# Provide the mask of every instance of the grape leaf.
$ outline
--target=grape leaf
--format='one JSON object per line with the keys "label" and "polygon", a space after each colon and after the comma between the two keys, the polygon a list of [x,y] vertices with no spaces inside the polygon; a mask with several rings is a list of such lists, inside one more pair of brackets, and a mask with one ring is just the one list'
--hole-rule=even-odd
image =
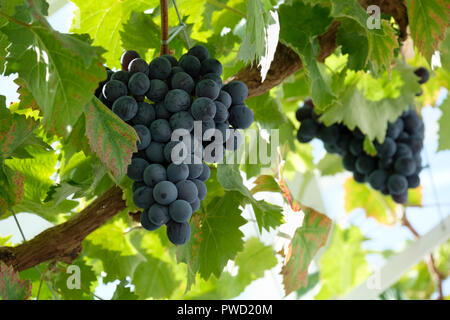
{"label": "grape leaf", "polygon": [[120,32],[121,39],[123,47],[127,50],[135,50],[144,58],[149,48],[155,48],[159,54],[160,38],[160,28],[153,20],[153,16],[145,13],[133,11],[128,21],[123,26],[123,31]]}
{"label": "grape leaf", "polygon": [[23,24],[9,23],[0,30],[6,34],[11,44],[8,48],[6,71],[7,75],[17,72],[36,102],[41,107],[43,117],[42,122],[49,132],[67,136],[67,126],[73,125],[83,111],[83,107],[89,100],[104,75],[101,55],[104,51],[100,48],[91,46],[89,42],[83,41],[80,37],[68,34],[63,34],[55,31],[49,26],[44,17],[31,8],[32,12],[24,5],[17,9],[15,16],[19,20],[24,18]]}
{"label": "grape leaf", "polygon": [[369,52],[369,61],[373,64],[372,69],[378,73],[385,69],[390,69],[392,61],[394,57],[395,50],[398,46],[397,36],[395,31],[388,21],[382,20],[381,24],[384,34],[380,34],[373,32],[368,32]]}
{"label": "grape leaf", "polygon": [[[345,83],[344,89],[340,92],[339,97],[322,115],[320,119],[328,126],[334,123],[343,123],[352,130],[357,126],[372,142],[376,139],[380,142],[384,141],[387,129],[388,122],[393,122],[414,103],[415,94],[420,91],[420,86],[414,73],[412,67],[399,63],[390,73],[384,72],[383,76],[374,80],[377,81],[387,81],[397,75],[400,80],[401,87],[394,90],[396,92],[395,96],[391,96],[391,92],[387,90],[384,99],[368,99],[365,94],[359,87],[365,84],[363,75],[355,73],[348,73]],[[393,86],[397,86],[398,82],[388,82]],[[369,86],[367,89],[368,95],[372,92]]]}
{"label": "grape leaf", "polygon": [[[280,32],[280,38],[296,51],[300,56],[306,68],[308,76],[311,80],[311,95],[316,107],[323,108],[330,104],[336,98],[334,94],[327,83],[316,59],[319,51],[319,45],[317,40],[317,36],[324,33],[332,21],[329,8],[325,8],[317,6],[312,7],[304,4],[299,1],[294,1],[292,6],[286,5],[281,5],[279,9],[279,15],[281,31]],[[291,31],[296,29],[296,33]]]}
{"label": "grape leaf", "polygon": [[0,217],[4,214],[8,208],[11,208],[15,205],[20,202],[23,196],[24,190],[24,176],[20,172],[11,170],[9,167],[0,164]]}
{"label": "grape leaf", "polygon": [[358,227],[354,226],[350,226],[350,228],[343,230],[337,225],[333,225],[333,232],[329,244],[326,250],[320,258],[319,264],[322,287],[315,299],[328,299],[341,297],[354,287],[363,282],[370,274],[367,262],[365,258],[366,251],[362,247],[362,243],[365,239],[364,235]]}
{"label": "grape leaf", "polygon": [[308,267],[318,250],[326,244],[331,225],[331,220],[326,216],[310,208],[303,207],[304,216],[303,225],[297,229],[288,248],[288,251],[281,271],[286,295],[301,288],[307,286],[308,276]]}
{"label": "grape leaf", "polygon": [[105,106],[96,98],[92,98],[85,108],[86,122],[86,134],[88,138],[91,149],[113,173],[118,181],[125,175],[133,153],[137,152],[136,142],[139,140],[135,130],[124,122],[115,114]]}
{"label": "grape leaf", "polygon": [[14,270],[12,266],[7,265],[0,260],[0,296],[1,300],[26,300],[30,297],[31,293],[31,285],[30,281],[26,280],[21,280],[19,274]]}
{"label": "grape leaf", "polygon": [[275,192],[282,193],[282,191],[279,185],[273,176],[267,175],[260,175],[254,182],[255,185],[250,192],[253,195],[259,192]]}
{"label": "grape leaf", "polygon": [[126,23],[131,15],[132,11],[143,12],[148,9],[155,8],[159,2],[155,0],[143,1],[126,0],[122,1],[111,0],[107,0],[100,2],[96,2],[80,0],[72,0],[80,8],[76,13],[72,26],[71,31],[78,33],[88,33],[94,40],[94,45],[98,45],[108,49],[108,52],[104,54],[108,67],[120,68],[120,58],[123,52],[121,45],[120,33],[122,25]]}
{"label": "grape leaf", "polygon": [[131,292],[130,287],[127,287],[128,283],[128,281],[124,280],[122,280],[117,286],[115,291],[111,300],[138,300],[139,296],[133,292]]}
{"label": "grape leaf", "polygon": [[449,127],[450,119],[450,96],[448,95],[444,102],[440,105],[440,109],[442,113],[441,119],[440,117],[439,121],[439,138],[438,151],[441,151],[450,149],[450,125]]}
{"label": "grape leaf", "polygon": [[320,170],[322,176],[332,176],[336,174],[344,171],[344,169],[342,163],[342,157],[338,155],[335,155],[327,153],[319,162],[316,167]]}
{"label": "grape leaf", "polygon": [[348,61],[347,65],[349,69],[355,70],[359,70],[364,69],[368,61],[369,49],[369,43],[366,30],[358,24],[355,20],[351,19],[344,19],[341,23],[341,25],[338,31],[336,40],[337,44],[342,46],[342,54],[348,54]]}
{"label": "grape leaf", "polygon": [[431,61],[431,56],[439,46],[440,41],[444,38],[445,30],[449,25],[450,17],[450,7],[448,1],[442,0],[407,0],[406,4],[408,12],[408,17],[411,34],[415,45],[428,61]]}
{"label": "grape leaf", "polygon": [[344,183],[345,195],[344,199],[345,203],[345,209],[347,213],[349,213],[358,208],[364,209],[367,217],[371,217],[375,219],[380,223],[384,225],[393,225],[396,221],[396,216],[397,206],[389,196],[385,196],[378,191],[365,184],[356,183],[351,177]]}
{"label": "grape leaf", "polygon": [[238,165],[218,165],[218,170],[217,177],[221,185],[227,190],[239,191],[244,197],[244,203],[248,203],[252,205],[260,232],[262,232],[263,228],[270,232],[270,228],[275,228],[283,223],[283,219],[282,208],[278,206],[267,203],[264,201],[257,201],[248,189],[244,186],[242,178],[240,174],[239,167]]}

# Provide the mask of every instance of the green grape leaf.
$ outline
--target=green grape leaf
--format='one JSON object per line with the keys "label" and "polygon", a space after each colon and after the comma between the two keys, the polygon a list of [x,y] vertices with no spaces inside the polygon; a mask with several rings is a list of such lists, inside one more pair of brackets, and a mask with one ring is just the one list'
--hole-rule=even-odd
{"label": "green grape leaf", "polygon": [[139,296],[133,292],[131,292],[128,281],[124,280],[122,280],[117,286],[115,291],[111,300],[138,300]]}
{"label": "green grape leaf", "polygon": [[438,49],[440,41],[444,38],[445,30],[449,25],[450,10],[448,2],[444,0],[406,0],[406,6],[408,10],[408,18],[411,31],[411,35],[415,45],[418,49],[428,61],[431,61],[431,57],[436,50]]}
{"label": "green grape leaf", "polygon": [[344,19],[341,23],[341,25],[338,31],[336,40],[337,44],[342,46],[342,54],[348,54],[348,61],[347,65],[349,69],[356,70],[360,70],[364,69],[368,61],[369,51],[369,43],[366,30],[361,26],[355,20],[351,19]]}
{"label": "green grape leaf", "polygon": [[15,205],[20,202],[23,196],[24,190],[24,182],[25,178],[20,172],[11,170],[9,167],[0,164],[0,217],[4,214],[8,208],[11,208]]}
{"label": "green grape leaf", "polygon": [[[393,122],[414,103],[415,94],[420,91],[420,86],[417,81],[417,77],[414,73],[412,67],[399,63],[390,73],[384,72],[382,77],[374,79],[374,81],[364,81],[371,76],[349,72],[345,81],[345,86],[339,95],[339,99],[332,104],[322,115],[320,120],[328,126],[337,123],[342,123],[352,130],[357,126],[372,142],[376,139],[380,142],[384,141],[387,129],[388,122]],[[377,89],[377,95],[381,95],[381,97],[371,97],[375,94],[370,86],[374,83],[384,83],[386,90],[379,92]],[[397,81],[393,81],[394,77]]]}
{"label": "green grape leaf", "polygon": [[297,229],[289,246],[287,254],[281,272],[286,295],[308,285],[308,269],[311,262],[319,249],[326,244],[331,225],[331,220],[326,216],[310,208],[303,207],[304,215],[303,225]]}
{"label": "green grape leaf", "polygon": [[242,177],[241,177],[238,165],[218,165],[218,170],[217,177],[221,185],[227,190],[240,192],[244,197],[245,202],[252,205],[256,218],[260,232],[264,229],[270,232],[270,228],[275,228],[283,223],[283,219],[282,208],[278,206],[270,204],[264,201],[257,201],[243,183]]}
{"label": "green grape leaf", "polygon": [[393,225],[396,221],[396,214],[397,206],[389,196],[385,196],[380,192],[371,188],[369,185],[357,183],[351,178],[344,183],[345,195],[344,199],[346,212],[349,213],[356,209],[361,208],[365,210],[367,217],[371,217],[375,219],[380,223],[384,225]]}
{"label": "green grape leaf", "polygon": [[349,18],[359,23],[360,26],[366,29],[371,32],[383,33],[376,29],[371,30],[367,29],[367,23],[369,15],[363,8],[357,0],[332,0],[332,9],[331,16],[338,18]]}
{"label": "green grape leaf", "polygon": [[[329,86],[317,61],[319,50],[319,45],[317,40],[317,36],[324,33],[332,21],[329,8],[325,8],[318,6],[313,7],[306,5],[299,1],[294,1],[292,6],[286,5],[281,5],[279,9],[280,30],[280,38],[297,52],[300,56],[306,68],[307,74],[311,81],[311,96],[317,108],[323,109],[332,102],[336,97]],[[296,33],[291,31],[296,29]]]}
{"label": "green grape leaf", "polygon": [[440,117],[439,121],[439,138],[438,151],[449,150],[450,148],[450,125],[449,127],[450,119],[450,96],[447,96],[447,97],[444,101],[440,106],[440,109],[442,113],[441,119]]}
{"label": "green grape leaf", "polygon": [[19,274],[14,270],[12,266],[7,265],[0,260],[0,296],[1,300],[26,300],[30,297],[31,293],[31,282],[27,280],[21,280]]}
{"label": "green grape leaf", "polygon": [[158,5],[158,1],[153,0],[145,1],[123,0],[125,1],[107,0],[100,2],[96,2],[80,0],[72,0],[80,9],[76,11],[71,30],[72,32],[81,33],[88,33],[94,40],[94,44],[108,49],[108,52],[104,54],[108,67],[120,68],[120,59],[123,52],[121,45],[121,40],[120,36],[121,28],[128,20],[133,11],[142,12],[154,8]]}
{"label": "green grape leaf", "polygon": [[282,191],[279,185],[273,176],[267,175],[260,175],[254,182],[255,185],[250,192],[254,195],[255,194],[259,192],[275,192],[282,193]]}
{"label": "green grape leaf", "polygon": [[328,299],[341,297],[350,291],[354,287],[360,284],[370,275],[369,266],[365,258],[366,251],[362,247],[362,243],[365,239],[364,235],[358,227],[354,226],[350,226],[350,228],[343,230],[337,225],[333,225],[333,232],[329,244],[326,250],[322,255],[319,262],[320,275],[322,286],[321,291],[316,295],[315,299]]}
{"label": "green grape leaf", "polygon": [[118,181],[125,175],[128,166],[131,162],[131,158],[133,153],[137,152],[136,142],[138,141],[138,137],[136,131],[131,127],[125,123],[114,113],[100,102],[97,98],[93,98],[85,107],[86,123],[86,134],[88,138],[91,149],[113,173]]}
{"label": "green grape leaf", "polygon": [[122,46],[128,50],[134,50],[138,52],[144,58],[149,48],[155,48],[159,54],[160,38],[160,28],[153,20],[153,16],[142,12],[133,11],[128,21],[123,26],[123,31],[120,32],[122,42]]}
{"label": "green grape leaf", "polygon": [[[83,41],[80,37],[68,34],[63,34],[55,31],[49,26],[44,17],[34,11],[30,11],[25,5],[20,7],[15,15],[17,19],[25,18],[24,24],[9,23],[0,30],[7,36],[11,44],[8,48],[8,55],[6,59],[6,75],[17,73],[41,109],[43,117],[42,122],[49,132],[67,136],[67,126],[72,126],[83,112],[84,105],[88,102],[96,88],[104,76],[104,72],[101,55],[104,51],[100,48],[91,46],[89,42]],[[74,82],[74,77],[79,80]]]}
{"label": "green grape leaf", "polygon": [[332,176],[336,174],[344,171],[343,165],[342,162],[342,156],[327,153],[319,162],[317,166],[322,176]]}
{"label": "green grape leaf", "polygon": [[[94,290],[97,283],[97,276],[92,267],[88,265],[81,255],[69,265],[64,265],[63,271],[56,275],[54,279],[54,283],[55,287],[61,295],[64,300],[89,300],[93,299],[92,290]],[[79,279],[73,279],[79,274]]]}
{"label": "green grape leaf", "polygon": [[394,58],[395,50],[398,46],[397,36],[395,31],[388,21],[382,20],[381,24],[384,34],[380,34],[373,32],[368,32],[369,52],[369,61],[376,65],[371,68],[377,72],[391,68],[391,64]]}

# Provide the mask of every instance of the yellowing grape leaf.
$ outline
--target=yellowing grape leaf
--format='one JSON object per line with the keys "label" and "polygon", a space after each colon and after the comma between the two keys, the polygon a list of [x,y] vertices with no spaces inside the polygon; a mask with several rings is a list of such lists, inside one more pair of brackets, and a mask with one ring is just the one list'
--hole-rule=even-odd
{"label": "yellowing grape leaf", "polygon": [[344,183],[345,195],[345,209],[347,213],[349,213],[356,209],[360,208],[365,210],[367,217],[371,217],[377,220],[379,223],[387,225],[393,225],[396,221],[396,214],[397,206],[389,196],[385,196],[381,193],[373,189],[368,185],[355,182],[351,177]]}
{"label": "yellowing grape leaf", "polygon": [[267,175],[261,175],[255,180],[254,184],[257,184],[252,189],[250,192],[254,195],[258,192],[277,192],[281,193],[282,191],[279,185],[276,181],[273,176]]}
{"label": "yellowing grape leaf", "polygon": [[31,294],[31,285],[30,281],[26,280],[21,280],[18,273],[14,270],[12,266],[9,266],[0,261],[0,300],[25,300],[29,298]]}
{"label": "yellowing grape leaf", "polygon": [[281,271],[286,295],[301,288],[307,286],[308,272],[308,268],[317,251],[326,244],[331,225],[331,220],[326,216],[310,208],[303,207],[304,217],[303,225],[297,229],[289,246],[285,261]]}

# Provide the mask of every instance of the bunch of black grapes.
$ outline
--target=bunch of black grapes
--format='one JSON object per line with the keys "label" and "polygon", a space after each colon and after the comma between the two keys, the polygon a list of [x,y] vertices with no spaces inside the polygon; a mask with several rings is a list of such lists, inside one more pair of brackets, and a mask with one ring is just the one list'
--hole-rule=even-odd
{"label": "bunch of black grapes", "polygon": [[[221,78],[222,66],[218,60],[211,58],[208,51],[205,47],[199,45],[192,48],[178,60],[170,55],[162,55],[148,63],[134,51],[126,51],[121,58],[122,70],[115,72],[107,69],[108,79],[101,83],[96,92],[98,98],[125,122],[134,127],[140,139],[137,144],[138,152],[133,155],[132,162],[128,168],[127,174],[133,181],[133,198],[136,205],[143,209],[140,222],[144,228],[153,231],[166,224],[168,240],[177,245],[185,244],[189,240],[191,231],[189,221],[193,213],[199,209],[201,200],[205,199],[207,192],[205,182],[210,176],[210,168],[204,161],[212,163],[220,161],[225,151],[219,152],[211,159],[204,156],[206,147],[216,140],[206,141],[194,139],[194,122],[203,134],[209,129],[216,129],[222,133],[223,141],[216,142],[225,150],[236,150],[240,144],[238,129],[246,129],[253,123],[253,112],[243,103],[248,95],[248,87],[240,81],[234,81],[224,85]],[[183,141],[172,141],[172,131],[184,128],[190,135],[190,143],[186,145],[187,157],[190,161],[179,163],[173,160],[172,150]]]}
{"label": "bunch of black grapes", "polygon": [[[302,143],[307,143],[316,138],[322,140],[327,153],[337,154],[343,156],[343,165],[346,170],[353,172],[354,180],[359,183],[369,183],[372,188],[381,192],[385,195],[390,195],[396,203],[405,204],[408,199],[408,188],[417,188],[420,184],[419,175],[422,169],[422,163],[421,152],[423,148],[424,132],[425,127],[422,120],[412,108],[405,112],[393,123],[389,123],[384,143],[375,142],[376,155],[371,155],[365,152],[364,147],[365,135],[357,128],[351,130],[342,124],[334,124],[328,127],[319,122],[319,116],[315,113],[313,104],[311,100],[307,100],[296,112],[296,119],[302,123],[296,138]],[[419,83],[425,83],[429,77],[428,71],[424,68],[418,68],[415,73],[420,77]]]}

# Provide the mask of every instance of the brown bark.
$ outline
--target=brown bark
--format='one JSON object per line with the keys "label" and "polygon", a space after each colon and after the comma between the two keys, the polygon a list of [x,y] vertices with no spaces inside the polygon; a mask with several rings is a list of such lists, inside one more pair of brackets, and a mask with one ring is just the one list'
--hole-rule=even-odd
{"label": "brown bark", "polygon": [[[16,270],[21,271],[47,261],[59,260],[69,262],[76,258],[82,249],[82,242],[87,236],[127,207],[122,197],[122,191],[117,187],[113,187],[106,192],[87,207],[80,213],[65,223],[53,227],[43,232],[31,240],[16,247],[0,247],[0,260],[14,266]],[[249,91],[249,97],[260,95],[268,91],[281,83],[288,77],[302,68],[302,63],[298,55],[286,45],[279,43],[270,69],[264,82],[261,84],[260,70],[255,64],[245,67],[229,80],[240,80],[247,84]],[[408,23],[406,8],[402,0],[360,0],[361,6],[366,7],[371,4],[378,4],[382,11],[393,16],[399,25],[402,38],[406,37],[406,30]],[[318,37],[320,48],[318,60],[322,61],[334,52],[336,45],[336,37],[340,22],[334,21],[323,35]],[[131,215],[134,220],[139,221],[139,213]],[[165,53],[169,49],[163,47],[161,52]],[[163,30],[164,39],[168,30]],[[163,5],[166,1],[160,0]],[[163,21],[163,27],[167,24]]]}
{"label": "brown bark", "polygon": [[113,187],[106,192],[94,201],[85,209],[77,215],[66,222],[48,229],[29,241],[15,247],[0,247],[0,259],[6,263],[13,266],[17,271],[21,271],[47,261],[57,260],[61,261],[70,262],[78,256],[82,249],[82,242],[87,236],[105,223],[111,218],[126,208],[125,202],[122,198],[122,190],[118,187]]}

